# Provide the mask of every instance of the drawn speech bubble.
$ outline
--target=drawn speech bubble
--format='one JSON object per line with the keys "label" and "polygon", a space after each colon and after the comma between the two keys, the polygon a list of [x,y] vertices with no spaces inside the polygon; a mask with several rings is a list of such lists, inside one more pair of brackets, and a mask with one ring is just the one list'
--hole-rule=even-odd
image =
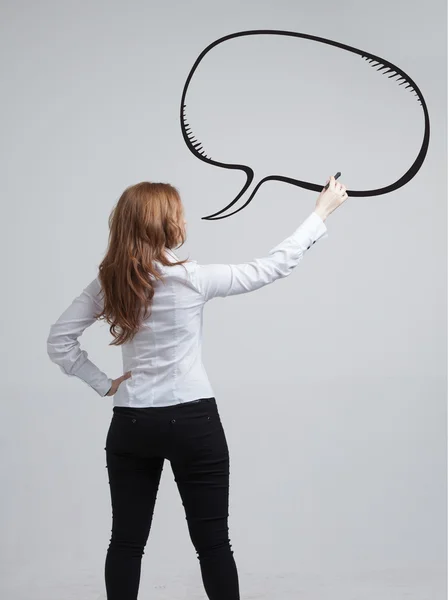
{"label": "drawn speech bubble", "polygon": [[[360,68],[364,76],[365,66],[369,67],[367,75],[372,80],[377,92],[385,96],[377,104],[377,108],[395,100],[402,103],[395,112],[404,114],[404,106],[409,103],[408,98],[412,101],[412,109],[406,117],[408,123],[420,125],[418,140],[423,133],[423,139],[415,159],[414,141],[401,140],[403,151],[399,150],[394,153],[401,168],[413,162],[403,175],[390,184],[373,189],[346,189],[349,197],[366,197],[382,195],[398,189],[408,183],[416,174],[424,162],[428,149],[430,133],[430,122],[426,103],[420,90],[414,81],[399,67],[380,57],[365,51],[331,40],[298,32],[275,30],[252,30],[238,32],[225,36],[213,42],[203,50],[191,68],[183,88],[180,111],[180,122],[183,138],[188,148],[196,158],[210,165],[226,169],[243,171],[246,176],[246,181],[234,199],[219,211],[201,218],[211,220],[230,217],[245,208],[251,202],[261,185],[267,181],[280,181],[319,193],[325,184],[325,180],[321,184],[278,174],[269,174],[258,181],[243,204],[231,212],[226,212],[241,199],[254,181],[254,170],[250,165],[219,161],[213,158],[205,151],[207,133],[202,126],[201,140],[197,136],[197,129],[187,114],[187,102],[193,94],[191,90],[208,61],[208,74],[213,73],[201,87],[202,92],[208,84],[209,90],[220,85],[227,86],[221,90],[222,104],[224,108],[230,97],[238,96],[239,86],[251,78],[251,73],[244,70],[244,50],[257,40],[264,43],[282,36],[287,39],[298,38],[305,41],[306,47],[296,46],[295,51],[303,59],[309,57],[312,49],[321,50],[325,46],[325,52],[330,52],[335,55],[336,70],[349,78],[352,67],[344,69],[344,56],[355,56],[354,61],[362,60]],[[300,133],[294,129],[295,119],[300,113],[301,102],[306,98],[307,90],[326,77],[324,68],[320,73],[316,73],[310,68],[301,82],[300,95],[294,99],[297,108],[290,118],[291,127],[286,128],[285,135],[293,135],[300,138]],[[266,67],[266,83],[272,83],[271,90],[278,84],[302,77],[300,73],[281,71],[281,65],[269,63]],[[236,61],[243,70],[241,75],[233,81],[227,80],[224,84],[219,77],[220,71],[230,60]],[[321,96],[317,96],[319,102],[313,104],[311,117],[331,111],[333,103],[320,102]],[[392,123],[387,130],[387,136],[384,140],[385,151],[392,142],[394,135],[399,135]],[[246,46],[232,49],[233,40],[247,38],[251,36],[260,36],[251,42],[245,42]],[[362,118],[367,121],[375,111],[375,107],[367,106],[368,101],[364,100]],[[342,171],[344,180],[344,166],[340,164],[337,157],[336,164],[325,171],[325,179],[329,176],[327,171]],[[365,151],[368,160],[368,140],[354,148],[355,152]],[[340,145],[344,144],[345,139],[336,122],[335,127],[335,138],[340,135]],[[341,88],[334,97],[344,98],[344,94],[348,94],[347,88]],[[357,88],[354,80],[350,99],[359,92],[361,85]],[[254,136],[255,141],[257,127],[248,128],[247,136]],[[219,146],[220,135],[215,134],[213,144]],[[240,143],[234,145],[234,154],[238,154]],[[323,135],[320,131],[315,126],[313,135]],[[202,104],[196,112],[199,116],[204,107]],[[386,92],[393,86],[390,99]],[[272,112],[276,109],[281,111],[282,107],[272,106]],[[420,118],[415,118],[423,112],[423,125]],[[213,116],[214,120],[222,118],[218,114]],[[385,75],[388,79],[382,79],[376,75]],[[388,178],[392,168],[389,163]],[[326,60],[321,53],[321,61]],[[363,78],[357,74],[361,83]],[[254,96],[254,108],[257,101]],[[358,127],[354,123],[353,130]],[[354,120],[356,115],[352,113]]]}

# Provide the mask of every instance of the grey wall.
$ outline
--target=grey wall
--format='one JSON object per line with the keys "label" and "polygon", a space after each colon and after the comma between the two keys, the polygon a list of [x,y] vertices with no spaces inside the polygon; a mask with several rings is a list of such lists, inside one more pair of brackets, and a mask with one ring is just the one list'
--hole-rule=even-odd
{"label": "grey wall", "polygon": [[[3,293],[2,298],[1,541],[2,596],[9,600],[104,599],[103,564],[110,536],[111,516],[104,447],[111,414],[111,399],[101,399],[81,381],[64,376],[47,358],[45,342],[50,324],[94,276],[107,246],[109,212],[125,187],[142,180],[169,181],[179,187],[186,207],[189,238],[179,254],[204,262],[243,262],[262,255],[292,232],[313,209],[317,194],[281,183],[266,183],[248,208],[231,218],[209,223],[200,218],[224,206],[245,182],[241,174],[213,168],[193,158],[181,138],[178,117],[181,89],[194,60],[212,40],[235,31],[261,28],[286,29],[327,37],[379,55],[400,66],[418,83],[428,103],[432,128],[428,159],[409,185],[383,197],[351,199],[327,221],[329,237],[313,247],[297,270],[287,279],[251,294],[212,301],[205,309],[204,361],[215,390],[231,451],[231,536],[244,598],[386,598],[445,599],[446,449],[446,7],[443,2],[324,2],[168,2],[2,2],[0,52],[3,84],[1,121]],[[161,483],[152,531],[144,557],[141,596],[156,599],[203,598],[198,565],[168,462]],[[344,169],[330,152],[319,165],[319,150],[313,145],[313,181],[341,168],[347,188],[361,186],[370,153],[359,155],[343,143],[354,131],[347,111],[333,128],[344,154]],[[82,335],[81,343],[95,362],[113,378],[122,374],[120,349],[109,347],[108,326],[96,324]],[[308,146],[286,138],[289,174],[298,176]],[[395,135],[391,174],[402,175],[400,140],[404,157],[409,151],[408,138]],[[372,122],[369,150],[381,170],[380,152],[386,148]],[[257,135],[256,126],[248,123],[246,141]]]}

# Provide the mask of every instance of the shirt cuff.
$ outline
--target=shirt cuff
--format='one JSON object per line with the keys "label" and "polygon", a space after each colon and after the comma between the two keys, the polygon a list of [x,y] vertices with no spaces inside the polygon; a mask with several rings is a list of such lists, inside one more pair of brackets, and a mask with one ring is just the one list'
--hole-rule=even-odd
{"label": "shirt cuff", "polygon": [[88,359],[72,374],[78,377],[86,383],[101,396],[105,396],[112,386],[113,381],[93,363]]}
{"label": "shirt cuff", "polygon": [[317,241],[322,238],[328,237],[327,229],[321,217],[317,213],[313,212],[294,233],[292,237],[298,244],[302,251],[306,251]]}

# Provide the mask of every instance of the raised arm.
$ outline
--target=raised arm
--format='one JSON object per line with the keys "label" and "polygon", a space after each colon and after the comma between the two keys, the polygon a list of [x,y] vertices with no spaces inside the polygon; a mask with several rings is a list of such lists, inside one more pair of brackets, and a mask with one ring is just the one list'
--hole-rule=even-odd
{"label": "raised arm", "polygon": [[47,341],[47,352],[51,360],[58,365],[64,374],[78,377],[90,386],[101,396],[105,396],[112,385],[112,380],[89,359],[86,351],[81,349],[78,338],[86,328],[95,322],[94,314],[100,313],[100,283],[96,277],[61,315],[55,323],[51,325]]}
{"label": "raised arm", "polygon": [[192,272],[192,283],[207,301],[215,297],[223,297],[250,292],[269,284],[280,278],[288,276],[299,263],[309,248],[319,239],[327,236],[327,229],[322,218],[314,211],[291,235],[269,251],[267,256],[240,264],[196,264]]}

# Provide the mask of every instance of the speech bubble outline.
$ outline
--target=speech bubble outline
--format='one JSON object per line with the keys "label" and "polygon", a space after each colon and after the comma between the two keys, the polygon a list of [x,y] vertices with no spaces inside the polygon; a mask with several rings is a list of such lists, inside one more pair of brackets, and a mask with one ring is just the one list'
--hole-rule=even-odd
{"label": "speech bubble outline", "polygon": [[379,71],[386,69],[382,74],[392,73],[389,78],[400,76],[396,81],[404,80],[398,85],[408,84],[404,87],[414,93],[423,110],[425,126],[422,144],[419,152],[414,162],[405,174],[393,183],[385,187],[369,190],[347,190],[348,197],[366,197],[382,195],[396,190],[408,183],[420,169],[425,159],[429,145],[430,133],[430,121],[427,106],[421,91],[414,81],[401,69],[392,63],[378,56],[345,44],[324,38],[303,33],[279,30],[250,30],[238,32],[221,37],[210,44],[204,49],[196,60],[187,77],[181,97],[180,116],[180,121],[182,136],[189,150],[193,153],[195,157],[211,165],[226,169],[239,170],[246,172],[246,182],[236,197],[221,210],[202,218],[206,220],[216,220],[229,217],[241,211],[251,202],[261,185],[267,181],[280,181],[319,193],[325,184],[318,184],[278,175],[270,175],[260,180],[244,204],[236,210],[223,216],[218,216],[229,209],[240,199],[250,186],[254,178],[254,172],[250,166],[216,161],[203,152],[202,144],[195,137],[186,119],[186,108],[185,99],[192,78],[198,66],[208,52],[218,45],[234,38],[256,35],[277,35],[302,38],[333,46],[350,52],[359,55]]}

